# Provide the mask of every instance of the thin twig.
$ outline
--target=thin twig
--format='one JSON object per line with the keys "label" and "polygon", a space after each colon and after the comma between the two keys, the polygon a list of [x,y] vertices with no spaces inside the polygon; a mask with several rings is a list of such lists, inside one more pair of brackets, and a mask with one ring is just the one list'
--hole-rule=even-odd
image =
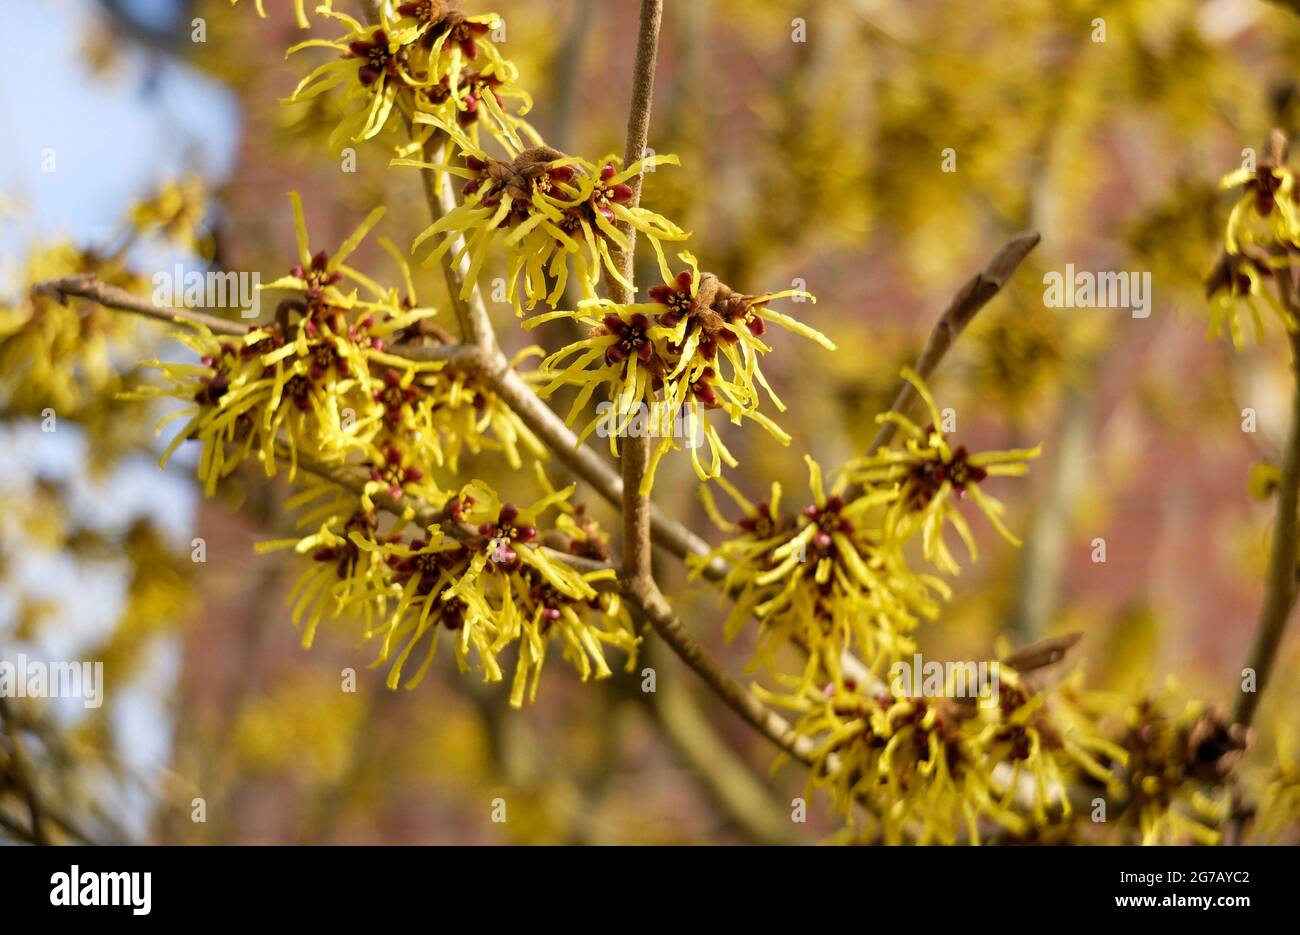
{"label": "thin twig", "polygon": [[[654,581],[652,571],[650,498],[640,490],[650,456],[650,438],[636,437],[622,440],[624,557],[621,584],[624,595],[642,612],[666,644],[734,711],[788,753],[808,764],[815,746],[733,679],[683,625]],[[642,0],[624,164],[630,164],[642,158],[646,148],[653,93],[656,57],[664,0]],[[635,230],[624,223],[629,248],[615,252],[615,261],[623,277],[630,283],[634,276]],[[610,284],[610,298],[623,305],[634,300],[634,291],[615,281]],[[633,192],[628,204],[638,204],[642,179],[640,174],[629,181]]]}
{"label": "thin twig", "polygon": [[786,720],[772,711],[731,677],[707,651],[698,643],[681,622],[653,582],[640,581],[625,585],[623,593],[643,614],[673,651],[733,710],[783,750],[806,764],[811,763],[815,745],[809,738],[796,732]]}
{"label": "thin twig", "polygon": [[[470,260],[464,249],[464,235],[458,232],[454,235],[448,254],[449,259],[443,266],[449,293],[466,342],[486,352],[497,347],[489,316],[477,281],[471,284],[468,299],[462,297],[469,270]],[[422,170],[421,174],[430,211],[435,223],[457,207],[456,198],[449,172],[436,173],[431,170]],[[446,159],[450,141],[445,139],[439,148],[438,158],[430,161],[440,162]],[[426,146],[426,160],[433,145],[432,140]]]}
{"label": "thin twig", "polygon": [[[772,788],[719,735],[707,712],[696,703],[686,683],[681,680],[660,678],[655,692],[635,691],[635,698],[647,708],[667,742],[733,825],[750,840],[766,844],[788,844],[796,840],[790,816],[774,797]],[[647,646],[647,663],[657,664],[657,647]]]}
{"label": "thin twig", "polygon": [[[623,486],[622,494],[624,554],[623,576],[629,581],[652,582],[651,516],[649,494],[641,490],[649,465],[652,440],[647,434],[623,438],[621,458]],[[663,0],[641,0],[637,48],[624,158],[624,165],[630,165],[643,158],[647,146],[659,37],[663,11]],[[628,243],[627,249],[615,249],[614,261],[626,283],[634,282],[636,230],[626,222],[619,223]],[[623,283],[611,279],[609,290],[611,298],[619,304],[630,304],[635,298],[634,290]],[[627,202],[634,209],[639,203],[643,172],[628,180],[632,193]]]}
{"label": "thin twig", "polygon": [[214,333],[231,336],[242,336],[248,332],[248,324],[241,324],[206,313],[188,309],[158,306],[149,301],[120,288],[103,283],[92,273],[65,277],[40,283],[32,287],[33,293],[48,296],[65,305],[70,297],[80,297],[96,302],[104,307],[113,308],[170,323],[205,327]]}
{"label": "thin twig", "polygon": [[[1292,352],[1293,390],[1292,411],[1277,490],[1277,512],[1268,568],[1264,602],[1261,608],[1257,632],[1247,666],[1255,671],[1255,691],[1240,693],[1233,719],[1245,727],[1250,725],[1275,662],[1278,649],[1297,597],[1297,509],[1300,504],[1300,333],[1292,331],[1289,335]],[[1292,269],[1288,267],[1277,274],[1279,298],[1293,315],[1300,315]]]}
{"label": "thin twig", "polygon": [[[998,292],[1041,238],[1037,232],[1031,231],[1016,236],[1000,248],[983,270],[970,278],[956,294],[930,334],[926,344],[912,370],[927,381],[957,338],[973,318]],[[906,414],[919,396],[911,383],[904,381],[889,412]],[[898,426],[893,420],[884,420],[868,450],[869,456],[889,444]]]}
{"label": "thin twig", "polygon": [[34,771],[20,735],[21,729],[14,717],[6,697],[0,695],[0,720],[10,748],[10,777],[21,790],[28,808],[32,844],[45,845],[50,844],[45,828],[45,811],[35,784]]}

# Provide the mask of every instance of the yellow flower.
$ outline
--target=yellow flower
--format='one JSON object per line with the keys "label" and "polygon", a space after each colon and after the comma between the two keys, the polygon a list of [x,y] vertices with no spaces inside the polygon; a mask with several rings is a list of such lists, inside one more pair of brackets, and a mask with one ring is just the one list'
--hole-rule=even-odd
{"label": "yellow flower", "polygon": [[1254,323],[1257,339],[1263,341],[1264,326],[1258,303],[1260,299],[1277,316],[1288,331],[1296,330],[1297,324],[1294,317],[1265,284],[1264,279],[1273,279],[1276,270],[1288,268],[1283,258],[1274,259],[1262,248],[1254,244],[1246,244],[1240,253],[1224,252],[1206,280],[1206,296],[1210,303],[1210,319],[1206,337],[1218,339],[1226,326],[1235,348],[1240,350],[1244,343],[1239,314],[1244,305]]}
{"label": "yellow flower", "polygon": [[1262,341],[1263,323],[1256,300],[1262,299],[1290,332],[1298,327],[1294,315],[1265,285],[1263,279],[1275,279],[1274,272],[1290,269],[1289,253],[1300,245],[1300,217],[1297,207],[1300,191],[1296,187],[1294,174],[1287,166],[1287,139],[1276,129],[1270,138],[1269,153],[1256,167],[1238,169],[1222,178],[1222,189],[1243,189],[1228,218],[1224,238],[1224,252],[1206,279],[1206,296],[1210,303],[1209,336],[1218,338],[1226,326],[1235,347],[1240,349],[1244,343],[1239,318],[1240,307],[1244,305],[1254,321],[1257,335]]}
{"label": "yellow flower", "polygon": [[[313,556],[320,565],[307,571],[293,595],[296,622],[311,609],[303,640],[309,641],[321,616],[363,615],[366,639],[380,638],[377,664],[389,663],[388,686],[402,685],[403,670],[417,648],[423,647],[423,661],[404,683],[408,689],[419,683],[436,654],[439,629],[450,632],[459,668],[467,672],[474,657],[488,682],[504,679],[499,654],[514,645],[519,646],[510,699],[515,707],[534,697],[550,642],[559,641],[563,657],[574,666],[583,680],[611,675],[602,647],[613,646],[627,652],[632,667],[639,639],[617,594],[597,591],[597,586],[614,578],[613,569],[579,573],[541,547],[536,521],[543,512],[567,498],[573,488],[556,491],[524,510],[500,502],[496,493],[480,481],[466,486],[445,508],[449,534],[438,524],[408,538],[403,523],[380,535],[373,512],[344,495],[304,516],[304,525],[320,523],[319,531],[302,539],[263,543],[261,550],[290,547]],[[321,497],[318,489],[296,499],[297,504]]]}
{"label": "yellow flower", "polygon": [[792,642],[806,649],[809,658],[798,684],[806,686],[841,677],[843,652],[856,652],[876,671],[915,649],[910,635],[922,619],[933,619],[940,609],[936,598],[948,598],[949,590],[940,579],[911,572],[898,549],[885,548],[872,519],[882,499],[873,491],[846,501],[843,476],[829,493],[824,489],[819,466],[807,457],[813,501],[794,518],[779,512],[780,488],[774,484],[770,500],[754,505],[723,480],[718,481],[742,509],[742,519],[733,525],[722,517],[707,486],[701,489],[706,508],[716,523],[736,537],[696,562],[696,575],[714,556],[727,559],[731,565],[722,590],[736,597],[724,629],[730,639],[754,616],[759,622],[759,637],[752,665],[775,666],[777,653]]}
{"label": "yellow flower", "polygon": [[605,387],[610,406],[598,411],[579,434],[583,438],[602,427],[610,439],[611,452],[617,454],[617,438],[633,430],[661,436],[641,490],[649,492],[659,462],[670,449],[690,447],[693,467],[702,481],[720,476],[722,465],[737,466],[706,414],[719,409],[735,424],[749,418],[785,445],[791,438],[760,410],[760,385],[780,411],[785,408],[763,376],[757,360],[771,349],[761,340],[768,320],[833,350],[835,345],[814,329],[766,306],[775,299],[791,296],[813,298],[799,289],[753,296],[739,294],[709,274],[700,275],[694,256],[682,253],[691,270],[673,277],[665,270],[668,283],[650,289],[651,302],[620,305],[600,298],[583,302],[576,311],[558,311],[533,316],[524,323],[529,329],[556,319],[572,319],[587,328],[587,336],[564,347],[542,362],[542,373],[549,381],[539,392],[545,398],[566,385],[580,388],[567,419],[571,422],[584,410],[597,388]]}
{"label": "yellow flower", "polygon": [[113,346],[136,334],[136,323],[98,308],[93,303],[71,297],[65,305],[52,296],[33,292],[30,285],[74,274],[91,273],[105,283],[132,291],[144,289],[145,283],[118,264],[66,245],[33,249],[21,273],[22,291],[14,296],[12,303],[0,302],[0,382],[11,408],[34,415],[51,406],[64,418],[93,403],[102,394],[113,395],[121,381],[112,359]]}
{"label": "yellow flower", "polygon": [[409,138],[396,145],[404,156],[421,150],[439,126],[459,138],[477,142],[481,125],[508,150],[522,148],[524,136],[540,145],[540,135],[522,118],[532,107],[531,97],[517,86],[518,69],[500,55],[489,35],[500,19],[496,14],[465,16],[451,0],[419,0],[394,5],[385,1],[378,24],[370,27],[347,15],[322,8],[318,11],[342,23],[348,31],[337,39],[311,39],[289,48],[287,55],[312,47],[335,49],[343,57],[320,65],[302,80],[285,103],[306,102],[341,87],[344,116],[331,135],[328,145],[337,152],[347,141],[371,139],[389,126],[393,115],[400,113],[410,128]]}
{"label": "yellow flower", "polygon": [[[170,383],[170,388],[145,387],[130,395],[136,399],[168,394],[191,404],[168,415],[163,424],[182,417],[188,420],[163,454],[164,464],[181,442],[193,436],[204,444],[198,471],[208,493],[246,458],[256,456],[269,476],[275,473],[281,444],[288,450],[291,477],[295,475],[300,451],[325,464],[342,464],[355,452],[368,460],[373,476],[367,496],[386,487],[406,487],[436,503],[445,497],[419,469],[394,482],[395,428],[400,424],[418,430],[433,425],[429,407],[408,416],[395,408],[388,371],[397,366],[407,374],[396,381],[405,403],[421,394],[411,383],[426,380],[443,366],[439,363],[415,363],[385,353],[386,342],[436,313],[433,309],[413,307],[343,263],[382,214],[382,208],[371,213],[331,258],[323,250],[311,256],[300,200],[292,193],[300,261],[291,274],[262,288],[292,292],[295,297],[279,302],[274,323],[251,328],[242,338],[218,337],[202,325],[176,337],[199,357],[199,364],[150,361]],[[364,286],[372,298],[359,299],[355,288],[343,292],[345,280]],[[372,375],[372,367],[382,367],[382,377]]]}
{"label": "yellow flower", "polygon": [[1001,668],[999,703],[975,706],[952,698],[918,698],[866,692],[851,680],[836,680],[822,687],[802,684],[791,696],[759,690],[764,699],[800,713],[794,728],[817,741],[809,783],[810,789],[824,788],[852,827],[856,822],[854,806],[862,803],[878,822],[887,844],[980,843],[989,822],[1014,839],[1071,817],[1067,788],[1083,774],[1111,781],[1114,776],[1090,751],[1122,757],[1123,752],[1096,737],[1095,733],[1059,723],[1047,695],[1026,691],[1014,670]]}
{"label": "yellow flower", "polygon": [[1257,825],[1264,839],[1271,842],[1300,820],[1300,758],[1297,754],[1294,730],[1284,730],[1279,733],[1277,741],[1277,765],[1269,774],[1267,786],[1259,799],[1260,804]]}
{"label": "yellow flower", "polygon": [[343,491],[331,482],[314,479],[306,483],[303,490],[287,501],[285,507],[290,511],[305,508],[297,523],[299,528],[316,528],[315,532],[300,538],[259,542],[255,548],[260,554],[289,547],[302,555],[309,555],[315,563],[301,575],[287,597],[294,625],[302,630],[302,646],[311,647],[321,618],[339,616],[346,613],[363,618],[367,631],[374,629],[377,619],[382,619],[385,603],[372,593],[372,582],[386,574],[384,556],[375,548],[361,548],[353,539],[353,534],[372,542],[379,542],[379,521],[375,511],[365,509],[357,495]]}
{"label": "yellow flower", "polygon": [[142,234],[157,231],[170,242],[180,245],[205,258],[211,258],[214,247],[212,236],[203,227],[207,209],[205,185],[199,176],[193,175],[180,182],[170,182],[163,185],[150,197],[138,203],[131,211],[130,222],[135,231]]}
{"label": "yellow flower", "polygon": [[[556,253],[556,239],[564,210],[582,202],[584,193],[578,183],[577,160],[548,147],[536,147],[519,152],[509,163],[496,160],[463,139],[466,167],[435,165],[417,160],[397,159],[392,163],[449,172],[467,179],[464,202],[424,230],[411,245],[413,254],[430,238],[441,236],[441,243],[425,258],[424,266],[432,266],[448,252],[459,237],[465,237],[464,248],[450,260],[453,264],[470,257],[461,298],[468,298],[490,249],[498,243],[506,248],[510,272],[508,280],[511,300],[515,300],[514,285],[521,268],[542,265]],[[541,242],[527,239],[538,228],[552,235]]]}
{"label": "yellow flower", "polygon": [[952,447],[941,429],[942,419],[930,393],[917,373],[905,367],[902,375],[911,382],[926,404],[931,423],[923,429],[901,413],[889,412],[879,418],[896,423],[903,434],[902,448],[890,448],[846,464],[845,471],[852,480],[878,491],[889,505],[882,527],[886,540],[900,545],[919,532],[922,538],[924,556],[943,572],[956,575],[960,569],[943,539],[944,524],[951,524],[965,544],[972,560],[978,555],[969,526],[955,504],[968,495],[995,528],[1010,544],[1021,544],[1002,521],[1003,505],[980,488],[989,476],[1019,476],[1028,472],[1027,461],[1039,456],[1041,448],[972,454],[964,446]]}
{"label": "yellow flower", "polygon": [[436,164],[413,159],[394,159],[392,164],[450,173],[466,179],[463,204],[424,230],[413,242],[413,253],[430,237],[441,236],[443,242],[424,260],[426,266],[438,262],[462,235],[465,239],[464,249],[450,260],[456,264],[468,255],[470,263],[463,294],[466,298],[493,245],[504,246],[507,259],[507,298],[521,315],[520,278],[528,309],[543,301],[554,307],[566,291],[572,262],[585,297],[593,297],[603,269],[630,288],[616,268],[610,247],[627,248],[627,239],[614,223],[628,223],[648,239],[663,263],[660,240],[683,240],[688,234],[653,211],[624,204],[633,194],[626,181],[652,165],[677,164],[675,155],[650,156],[619,172],[612,156],[600,167],[541,144],[525,149],[509,144],[510,162],[495,159],[454,128],[447,128],[464,156],[465,166]]}
{"label": "yellow flower", "polygon": [[1123,777],[1124,822],[1139,832],[1141,844],[1217,844],[1231,811],[1231,796],[1225,785],[1245,749],[1245,731],[1238,725],[1230,725],[1220,716],[1197,702],[1187,702],[1180,711],[1171,709],[1174,703],[1172,687],[1163,698],[1141,697],[1123,713],[1125,730],[1116,743],[1126,753],[1126,770]]}
{"label": "yellow flower", "polygon": [[291,55],[305,48],[318,47],[333,49],[343,55],[316,68],[300,81],[286,102],[293,103],[310,100],[328,91],[343,86],[342,104],[344,116],[331,135],[328,146],[337,153],[347,141],[358,141],[373,138],[389,124],[399,92],[420,83],[410,72],[407,48],[417,37],[407,33],[401,41],[382,27],[367,27],[346,14],[322,10],[324,14],[343,23],[350,30],[337,40],[311,39],[292,46],[285,55]]}
{"label": "yellow flower", "polygon": [[[502,22],[497,13],[468,16],[461,11],[459,0],[412,0],[396,4],[392,21],[385,13],[385,23],[397,42],[407,47],[411,71],[418,79],[412,95],[413,119],[416,125],[412,143],[402,149],[408,153],[418,151],[430,137],[433,128],[443,128],[457,137],[463,132],[477,145],[481,126],[510,153],[525,148],[521,133],[535,145],[542,145],[541,137],[523,117],[532,107],[531,97],[516,85],[518,69],[501,55],[490,35]],[[516,114],[506,108],[511,101]]]}
{"label": "yellow flower", "polygon": [[1254,169],[1242,168],[1224,176],[1220,187],[1225,190],[1240,188],[1244,191],[1230,213],[1225,234],[1225,245],[1228,252],[1234,254],[1242,253],[1247,245],[1256,244],[1266,247],[1276,244],[1300,244],[1300,223],[1296,211],[1296,194],[1294,173],[1286,166],[1287,148],[1285,138],[1275,133],[1271,141],[1271,151]]}

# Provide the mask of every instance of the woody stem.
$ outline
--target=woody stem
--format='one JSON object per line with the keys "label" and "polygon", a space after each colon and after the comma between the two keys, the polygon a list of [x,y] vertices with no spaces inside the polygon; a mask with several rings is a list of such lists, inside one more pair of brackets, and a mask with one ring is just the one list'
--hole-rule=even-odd
{"label": "woody stem", "polygon": [[[624,559],[623,574],[628,581],[652,583],[651,517],[649,496],[641,490],[650,459],[651,438],[644,436],[624,438],[622,451]],[[643,158],[646,149],[653,95],[657,50],[663,11],[663,0],[642,0],[624,162],[628,166]],[[628,243],[626,250],[616,250],[614,260],[626,283],[633,283],[636,230],[626,223],[619,223]],[[635,300],[634,290],[616,280],[610,282],[610,296],[618,304],[628,304]],[[628,181],[632,193],[627,203],[634,209],[639,202],[643,172]]]}
{"label": "woody stem", "polygon": [[[1268,568],[1264,602],[1261,608],[1257,633],[1247,665],[1255,674],[1255,690],[1241,693],[1234,712],[1234,719],[1245,727],[1250,725],[1275,662],[1277,652],[1297,597],[1297,509],[1300,504],[1300,333],[1292,331],[1289,335],[1293,358],[1292,367],[1294,381],[1291,420],[1286,441],[1277,492],[1277,512]],[[1300,304],[1297,300],[1293,269],[1286,267],[1277,274],[1279,297],[1289,311],[1300,318]]]}

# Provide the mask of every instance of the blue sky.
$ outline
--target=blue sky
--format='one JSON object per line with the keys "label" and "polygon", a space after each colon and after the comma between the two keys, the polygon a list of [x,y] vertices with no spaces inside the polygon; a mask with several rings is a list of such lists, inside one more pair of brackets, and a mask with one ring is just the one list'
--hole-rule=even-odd
{"label": "blue sky", "polygon": [[[63,235],[92,240],[110,236],[124,210],[159,179],[196,169],[214,182],[227,179],[233,168],[240,129],[238,102],[216,82],[158,53],[137,51],[124,55],[112,75],[94,76],[84,65],[83,41],[89,29],[105,29],[94,0],[47,0],[19,3],[5,2],[8,35],[22,38],[0,62],[0,137],[6,142],[0,168],[0,192],[18,205],[17,231],[7,227],[0,239],[0,251],[18,251],[26,237]],[[56,171],[42,172],[42,153],[54,150]],[[166,0],[134,0],[142,6],[171,6]],[[188,42],[188,23],[181,32]]]}
{"label": "blue sky", "polygon": [[[69,238],[84,246],[104,241],[116,231],[130,205],[162,181],[198,171],[214,186],[227,180],[233,170],[241,125],[238,101],[217,83],[159,52],[126,49],[110,75],[94,75],[85,67],[83,45],[89,30],[106,28],[95,0],[4,0],[8,36],[21,38],[0,61],[0,290],[10,294],[13,270],[33,243]],[[0,426],[0,496],[21,497],[38,474],[67,480],[72,510],[91,525],[110,530],[123,529],[136,517],[148,513],[178,542],[189,543],[197,508],[193,486],[176,472],[162,473],[150,456],[128,458],[106,481],[92,481],[80,468],[86,441],[74,427],[61,424],[57,433],[43,433],[35,426]],[[114,624],[125,585],[125,565],[80,565],[68,557],[26,549],[15,555],[3,545],[22,534],[0,516],[0,550],[9,554],[8,587],[58,602],[56,622],[35,646],[0,646],[6,656],[19,650],[44,659],[77,658],[78,649]],[[135,686],[105,686],[129,769],[144,777],[167,763],[172,730],[166,702],[179,671],[179,647],[164,646],[144,665],[145,676]],[[148,828],[148,797],[141,787],[128,783],[115,790],[122,820],[138,839]],[[172,0],[134,0],[128,5],[155,24],[173,24],[188,42],[189,25],[173,15]],[[18,595],[0,590],[0,637],[11,627]],[[149,257],[146,261],[163,269],[185,257]],[[78,717],[79,703],[56,708],[65,717]],[[47,152],[53,151],[55,172],[42,171]]]}

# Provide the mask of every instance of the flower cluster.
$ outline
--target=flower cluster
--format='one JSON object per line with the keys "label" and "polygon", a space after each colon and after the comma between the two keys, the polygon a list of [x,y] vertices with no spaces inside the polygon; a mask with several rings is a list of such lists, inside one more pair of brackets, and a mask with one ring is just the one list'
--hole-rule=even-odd
{"label": "flower cluster", "polygon": [[[529,319],[530,327],[558,318],[572,318],[592,329],[592,336],[554,354],[542,368],[547,395],[570,383],[581,387],[571,423],[602,383],[618,412],[611,427],[611,449],[636,416],[627,406],[686,411],[703,436],[699,444],[685,445],[670,432],[659,444],[642,490],[649,492],[659,461],[673,448],[690,447],[696,473],[707,480],[736,462],[705,413],[720,408],[733,423],[754,420],[784,444],[790,437],[759,410],[760,392],[784,408],[758,367],[759,357],[770,350],[763,338],[770,322],[834,348],[818,331],[769,307],[775,298],[813,299],[803,289],[748,295],[700,272],[691,254],[681,254],[690,269],[672,274],[662,244],[686,240],[689,234],[671,220],[637,203],[636,182],[648,169],[679,162],[675,156],[650,153],[625,165],[613,154],[594,161],[564,153],[548,145],[523,118],[532,103],[516,83],[518,70],[501,56],[492,39],[498,16],[466,16],[455,1],[384,2],[374,26],[366,26],[342,14],[326,12],[350,30],[338,39],[305,41],[290,51],[317,45],[337,50],[342,58],[322,65],[303,79],[290,100],[305,100],[338,89],[346,113],[331,142],[377,137],[397,112],[404,117],[407,133],[392,143],[398,156],[390,163],[432,173],[438,186],[450,175],[464,179],[461,204],[447,208],[413,242],[412,249],[426,265],[444,262],[461,271],[460,299],[469,300],[487,263],[496,253],[505,255],[505,297],[519,316],[543,302],[552,310]],[[628,233],[635,232],[655,253],[664,282],[649,291],[649,302],[617,305],[596,296],[602,279],[635,293],[635,285],[620,267],[617,257],[631,246]],[[559,311],[571,287],[580,295],[578,311]],[[589,421],[585,438],[605,415]],[[488,152],[489,142],[505,153]]]}
{"label": "flower cluster", "polygon": [[292,102],[308,101],[328,91],[338,90],[343,114],[328,143],[336,152],[350,141],[371,140],[387,128],[396,114],[404,117],[416,132],[399,147],[408,153],[420,150],[437,128],[451,129],[477,140],[481,126],[504,145],[522,147],[522,137],[540,143],[540,138],[523,117],[532,106],[528,95],[516,86],[517,68],[501,56],[490,36],[500,19],[495,13],[466,17],[456,0],[386,0],[380,7],[380,23],[370,27],[343,13],[322,8],[318,11],[342,24],[347,31],[337,39],[309,39],[290,48],[288,54],[315,47],[334,49],[341,57],[318,66],[300,82],[288,100]]}
{"label": "flower cluster", "polygon": [[543,533],[535,524],[552,505],[566,507],[572,487],[553,492],[524,510],[504,502],[483,482],[473,482],[450,499],[435,521],[424,528],[402,521],[382,532],[379,516],[358,497],[340,493],[332,484],[314,484],[292,502],[295,507],[318,504],[305,513],[300,524],[316,530],[303,538],[261,543],[260,551],[291,547],[318,563],[303,576],[292,595],[295,624],[303,628],[303,643],[310,646],[321,618],[347,616],[364,621],[364,636],[380,643],[376,664],[389,663],[388,686],[398,688],[409,660],[418,649],[422,656],[415,672],[408,674],[404,686],[411,689],[421,680],[436,654],[441,629],[449,632],[459,669],[466,672],[476,663],[487,681],[502,681],[501,653],[513,646],[518,653],[509,700],[516,707],[535,697],[545,657],[553,640],[583,680],[611,675],[603,649],[609,645],[625,652],[631,670],[639,640],[617,593],[597,589],[615,576],[609,568],[579,573],[542,542],[554,536],[574,542],[561,527]]}
{"label": "flower cluster", "polygon": [[201,325],[176,337],[198,357],[198,363],[151,361],[170,383],[166,388],[147,386],[135,396],[172,396],[190,404],[169,414],[164,421],[186,419],[163,456],[164,463],[182,442],[193,437],[203,444],[198,471],[209,493],[247,458],[255,457],[269,476],[286,456],[294,477],[301,457],[319,467],[365,466],[369,475],[362,496],[368,509],[376,497],[409,495],[438,507],[449,497],[429,471],[432,467],[456,470],[461,449],[504,451],[512,465],[520,465],[519,443],[540,456],[542,448],[516,415],[471,376],[450,370],[444,362],[417,362],[389,352],[390,344],[410,348],[435,337],[423,328],[436,310],[418,305],[408,275],[405,293],[382,287],[344,263],[383,213],[376,208],[332,256],[309,248],[300,200],[293,194],[300,260],[290,274],[262,288],[285,293],[270,324],[251,326],[242,337],[218,335]]}
{"label": "flower cluster", "polygon": [[774,484],[770,498],[754,505],[730,484],[720,482],[742,511],[736,523],[724,518],[706,487],[703,498],[711,517],[732,538],[696,565],[697,574],[716,556],[730,563],[724,589],[737,597],[726,626],[731,637],[753,616],[761,627],[756,661],[772,665],[781,646],[793,642],[810,653],[800,685],[805,686],[841,676],[841,654],[853,650],[877,671],[915,648],[910,636],[922,620],[935,618],[950,590],[940,577],[910,568],[903,548],[919,534],[923,557],[941,573],[954,574],[958,567],[943,539],[945,524],[955,528],[974,556],[974,538],[956,503],[968,495],[1002,535],[1016,541],[1001,519],[1002,505],[980,489],[989,476],[1023,474],[1037,450],[973,454],[947,441],[935,403],[917,374],[904,370],[927,405],[932,422],[924,430],[899,413],[882,416],[902,428],[903,445],[848,462],[827,491],[818,465],[808,458],[812,502],[794,516],[780,512],[781,487]]}
{"label": "flower cluster", "polygon": [[783,513],[780,508],[781,488],[774,483],[770,498],[754,505],[723,479],[719,482],[743,511],[735,524],[724,519],[707,487],[703,489],[706,508],[721,528],[735,536],[695,565],[697,574],[715,556],[730,562],[723,589],[736,598],[724,627],[730,639],[753,617],[759,622],[759,639],[753,663],[776,667],[779,650],[792,643],[809,652],[800,684],[807,687],[841,675],[841,657],[845,651],[857,651],[869,664],[894,659],[915,650],[910,636],[921,621],[938,615],[939,599],[948,596],[948,587],[935,576],[912,572],[899,549],[886,546],[872,513],[879,513],[876,495],[847,496],[843,477],[827,492],[818,465],[808,457],[812,500],[796,516]]}
{"label": "flower cluster", "polygon": [[823,687],[804,685],[792,696],[765,693],[770,700],[799,712],[795,728],[816,741],[809,787],[825,789],[853,827],[856,805],[867,804],[886,843],[980,843],[987,825],[1010,837],[1023,837],[1033,828],[1069,818],[1073,809],[1066,788],[1081,777],[1106,783],[1114,781],[1109,763],[1123,762],[1124,750],[1057,717],[1050,695],[1027,688],[1012,669],[1000,668],[999,691],[994,705],[966,704],[959,700],[916,698],[866,691],[851,680],[830,682]]}
{"label": "flower cluster", "polygon": [[[795,298],[816,302],[812,294],[796,289],[752,295],[741,294],[708,273],[701,273],[693,255],[684,252],[680,258],[690,267],[673,277],[665,268],[664,283],[649,289],[650,302],[622,305],[596,298],[580,304],[578,311],[555,311],[534,316],[524,323],[529,328],[557,319],[573,319],[587,328],[587,336],[555,352],[543,361],[542,372],[549,381],[539,392],[545,398],[566,385],[580,388],[568,418],[571,423],[586,406],[597,389],[603,387],[616,417],[609,427],[611,451],[617,454],[617,440],[642,410],[660,403],[676,411],[687,411],[698,421],[703,443],[691,446],[692,464],[702,481],[719,477],[722,464],[734,467],[737,463],[706,416],[709,411],[721,410],[733,424],[749,418],[785,445],[791,438],[760,410],[760,387],[779,411],[786,408],[759,369],[759,359],[772,349],[762,340],[770,322],[834,351],[835,345],[813,328],[768,306],[776,299]],[[656,446],[642,492],[649,492],[657,465],[666,452],[683,443],[669,433]],[[584,439],[609,416],[598,414],[578,434]]]}
{"label": "flower cluster", "polygon": [[1224,239],[1224,251],[1206,280],[1206,295],[1210,302],[1209,337],[1221,337],[1225,327],[1237,349],[1244,344],[1239,314],[1243,305],[1253,320],[1258,337],[1263,338],[1263,322],[1259,307],[1260,301],[1278,317],[1289,332],[1298,327],[1293,311],[1294,297],[1284,294],[1282,300],[1266,287],[1266,280],[1276,280],[1275,272],[1289,265],[1288,252],[1300,247],[1300,195],[1293,171],[1287,166],[1288,144],[1281,131],[1273,131],[1267,156],[1254,166],[1240,168],[1222,179],[1221,188],[1242,190],[1228,218]]}
{"label": "flower cluster", "polygon": [[616,156],[607,156],[598,164],[564,154],[544,144],[524,149],[508,148],[510,160],[495,159],[463,135],[451,132],[463,155],[465,166],[436,164],[414,159],[395,159],[393,164],[449,173],[464,178],[464,203],[422,231],[412,246],[417,252],[428,238],[441,237],[441,243],[425,258],[426,265],[436,262],[456,246],[453,263],[470,260],[462,297],[467,298],[492,247],[503,246],[507,259],[507,298],[519,313],[543,301],[555,308],[570,282],[570,263],[584,297],[592,297],[603,271],[630,290],[632,285],[617,268],[610,249],[626,249],[630,242],[616,224],[624,224],[645,236],[664,265],[661,240],[682,240],[688,235],[668,219],[641,207],[626,204],[633,196],[628,182],[648,167],[678,163],[674,155],[651,155],[622,169]]}
{"label": "flower cluster", "polygon": [[1245,729],[1198,702],[1184,702],[1180,707],[1170,690],[1162,696],[1142,696],[1122,711],[1116,745],[1124,751],[1118,798],[1125,805],[1120,821],[1137,832],[1141,844],[1220,844],[1221,830],[1232,815],[1232,797],[1227,785],[1246,749],[1248,738]]}
{"label": "flower cluster", "polygon": [[972,561],[978,556],[971,530],[955,503],[968,496],[1003,538],[1017,547],[1021,543],[1002,522],[1003,505],[982,490],[982,483],[991,476],[1020,476],[1028,473],[1028,461],[1039,456],[1041,448],[972,454],[963,446],[952,447],[939,427],[943,424],[937,406],[920,376],[906,367],[902,373],[923,399],[931,422],[923,429],[901,413],[887,413],[884,418],[896,424],[903,434],[902,448],[888,448],[872,456],[850,462],[846,467],[847,476],[867,489],[877,491],[887,508],[881,531],[887,541],[902,543],[920,532],[924,557],[944,573],[956,574],[960,569],[942,537],[945,525],[951,525],[966,546]]}

